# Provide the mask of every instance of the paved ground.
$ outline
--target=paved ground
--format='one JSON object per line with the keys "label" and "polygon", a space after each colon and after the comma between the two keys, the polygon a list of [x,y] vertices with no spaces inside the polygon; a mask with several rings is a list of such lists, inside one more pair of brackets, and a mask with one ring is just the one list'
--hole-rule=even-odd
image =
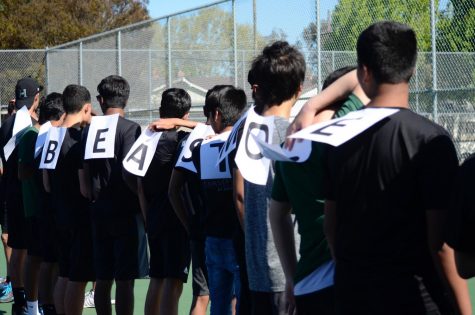
{"label": "paved ground", "polygon": [[[143,311],[146,293],[148,286],[148,280],[137,280],[135,286],[135,309],[134,314],[143,314]],[[186,315],[188,314],[192,296],[191,283],[191,276],[188,282],[184,288],[182,296],[180,300],[179,315]],[[470,288],[471,294],[471,298],[474,304],[474,315],[475,315],[475,279],[469,281]],[[11,304],[0,304],[0,314],[11,314]],[[3,249],[1,252],[2,254],[0,258],[0,275],[5,275],[5,264],[4,260]],[[96,314],[94,309],[85,309],[83,314],[88,315]]]}

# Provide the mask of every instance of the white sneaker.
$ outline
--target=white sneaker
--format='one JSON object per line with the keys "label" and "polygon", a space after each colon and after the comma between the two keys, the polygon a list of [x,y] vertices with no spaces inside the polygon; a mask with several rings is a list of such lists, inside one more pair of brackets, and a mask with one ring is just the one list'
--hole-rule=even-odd
{"label": "white sneaker", "polygon": [[94,290],[91,290],[85,293],[84,305],[83,308],[95,308],[94,297]]}

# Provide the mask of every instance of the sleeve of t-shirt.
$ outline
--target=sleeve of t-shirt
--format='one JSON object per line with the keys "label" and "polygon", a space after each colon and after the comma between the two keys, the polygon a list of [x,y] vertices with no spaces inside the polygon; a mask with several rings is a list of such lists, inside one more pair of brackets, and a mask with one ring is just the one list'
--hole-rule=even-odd
{"label": "sleeve of t-shirt", "polygon": [[289,202],[289,198],[285,186],[283,179],[282,168],[284,166],[283,162],[277,161],[275,164],[275,173],[271,197],[275,200],[281,202]]}
{"label": "sleeve of t-shirt", "polygon": [[458,164],[458,160],[454,144],[448,135],[441,135],[433,138],[425,145],[419,154],[419,162],[416,167],[419,173],[418,180],[418,184],[420,188],[420,197],[425,210],[433,209],[442,210],[448,210],[450,202],[450,195],[457,172]]}
{"label": "sleeve of t-shirt", "polygon": [[459,169],[454,184],[451,202],[452,200],[447,226],[446,242],[453,248],[458,251],[469,253],[475,253],[475,179],[475,155],[471,155],[463,164]]}
{"label": "sleeve of t-shirt", "polygon": [[34,159],[34,151],[37,135],[38,133],[31,129],[24,133],[18,145],[18,163],[26,166],[33,167],[35,166]]}
{"label": "sleeve of t-shirt", "polygon": [[124,132],[123,143],[122,149],[121,156],[118,157],[121,161],[125,159],[126,156],[132,147],[136,140],[137,140],[141,133],[141,129],[139,125],[134,124]]}

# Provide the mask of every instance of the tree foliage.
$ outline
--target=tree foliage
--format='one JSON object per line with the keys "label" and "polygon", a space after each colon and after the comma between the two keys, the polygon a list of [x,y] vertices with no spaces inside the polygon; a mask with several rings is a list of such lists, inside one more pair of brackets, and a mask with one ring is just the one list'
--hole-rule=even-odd
{"label": "tree foliage", "polygon": [[53,46],[87,36],[116,28],[122,26],[148,19],[147,0],[83,0],[79,1],[73,0],[0,0],[0,45],[0,49],[19,49],[42,48],[49,46]]}

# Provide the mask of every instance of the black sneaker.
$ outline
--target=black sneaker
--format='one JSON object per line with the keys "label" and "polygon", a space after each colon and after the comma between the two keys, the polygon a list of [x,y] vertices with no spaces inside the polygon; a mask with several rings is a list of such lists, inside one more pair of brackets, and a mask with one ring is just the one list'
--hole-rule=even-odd
{"label": "black sneaker", "polygon": [[19,305],[15,304],[12,304],[12,315],[28,315],[28,311],[26,305],[24,306]]}

